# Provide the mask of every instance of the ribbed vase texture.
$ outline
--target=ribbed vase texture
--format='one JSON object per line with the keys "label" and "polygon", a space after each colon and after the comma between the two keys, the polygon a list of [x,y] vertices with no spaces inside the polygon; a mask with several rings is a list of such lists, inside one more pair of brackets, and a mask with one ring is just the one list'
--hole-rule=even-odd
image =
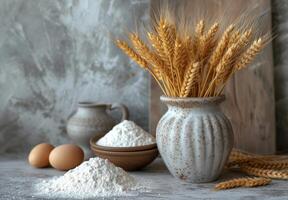
{"label": "ribbed vase texture", "polygon": [[159,151],[165,163],[172,175],[188,182],[200,183],[203,182],[210,182],[217,179],[221,173],[224,166],[232,149],[233,143],[233,131],[230,122],[220,110],[219,105],[225,98],[222,95],[221,97],[199,98],[177,98],[161,97],[162,101],[167,104],[168,110],[158,123],[156,139]]}

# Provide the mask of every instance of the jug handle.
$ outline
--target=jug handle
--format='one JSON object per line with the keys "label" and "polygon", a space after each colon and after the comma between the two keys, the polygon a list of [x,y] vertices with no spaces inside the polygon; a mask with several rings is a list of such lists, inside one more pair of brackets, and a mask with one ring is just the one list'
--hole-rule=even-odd
{"label": "jug handle", "polygon": [[121,121],[128,120],[129,116],[129,112],[127,107],[123,104],[117,103],[113,103],[109,108],[109,110],[114,110],[119,109],[121,112],[122,116]]}

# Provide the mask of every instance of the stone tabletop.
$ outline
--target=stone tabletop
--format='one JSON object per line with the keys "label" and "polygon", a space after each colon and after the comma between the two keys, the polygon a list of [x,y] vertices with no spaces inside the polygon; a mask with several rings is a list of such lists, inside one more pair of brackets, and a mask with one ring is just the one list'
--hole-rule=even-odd
{"label": "stone tabletop", "polygon": [[[196,199],[213,199],[226,200],[231,199],[235,200],[242,199],[263,199],[274,200],[279,199],[288,200],[288,181],[273,181],[271,185],[257,188],[244,188],[221,191],[214,191],[213,187],[215,183],[203,184],[195,184],[179,182],[169,174],[161,159],[159,158],[152,163],[152,164],[142,171],[131,173],[146,184],[152,189],[149,192],[141,193],[138,196],[115,198],[110,199],[141,199],[145,200],[152,199],[169,199],[173,200]],[[37,169],[30,167],[26,161],[22,159],[4,156],[0,156],[0,200],[21,200],[48,199],[48,198],[38,197],[34,195],[33,186],[38,180],[61,175],[64,173],[50,168],[44,169]],[[232,177],[239,176],[239,174],[229,172],[224,172],[220,180],[228,179]]]}

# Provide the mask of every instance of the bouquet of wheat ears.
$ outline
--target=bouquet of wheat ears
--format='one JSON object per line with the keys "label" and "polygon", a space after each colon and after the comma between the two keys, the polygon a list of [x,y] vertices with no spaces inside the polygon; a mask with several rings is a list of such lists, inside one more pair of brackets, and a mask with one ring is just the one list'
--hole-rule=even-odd
{"label": "bouquet of wheat ears", "polygon": [[174,20],[166,15],[161,15],[156,19],[152,19],[151,31],[145,31],[146,37],[141,38],[137,32],[132,32],[128,33],[130,42],[123,40],[115,40],[117,46],[142,68],[148,71],[157,82],[166,96],[175,97],[206,97],[217,96],[221,94],[225,85],[230,77],[236,72],[245,68],[255,57],[271,39],[267,34],[257,37],[252,26],[247,25],[239,27],[240,26],[232,23],[222,27],[220,22],[212,23],[209,27],[204,20],[199,20],[194,26],[190,26],[186,19],[182,18]]}

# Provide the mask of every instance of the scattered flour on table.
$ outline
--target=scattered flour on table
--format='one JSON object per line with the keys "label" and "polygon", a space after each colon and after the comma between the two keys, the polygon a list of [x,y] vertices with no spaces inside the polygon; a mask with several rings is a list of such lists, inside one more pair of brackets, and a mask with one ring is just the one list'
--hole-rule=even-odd
{"label": "scattered flour on table", "polygon": [[125,120],[117,125],[103,137],[99,140],[98,139],[97,144],[102,146],[117,147],[129,147],[142,146],[156,143],[155,137],[145,131],[140,127],[135,124],[134,122],[126,120]]}
{"label": "scattered flour on table", "polygon": [[144,188],[139,184],[134,177],[130,175],[121,168],[117,167],[113,164],[107,160],[99,158],[90,158],[89,161],[85,161],[79,166],[67,172],[62,176],[54,178],[47,180],[43,180],[39,183],[35,184],[36,195],[48,197],[53,198],[59,197],[60,198],[77,198],[84,199],[82,198],[105,197],[135,195],[135,192]]}

